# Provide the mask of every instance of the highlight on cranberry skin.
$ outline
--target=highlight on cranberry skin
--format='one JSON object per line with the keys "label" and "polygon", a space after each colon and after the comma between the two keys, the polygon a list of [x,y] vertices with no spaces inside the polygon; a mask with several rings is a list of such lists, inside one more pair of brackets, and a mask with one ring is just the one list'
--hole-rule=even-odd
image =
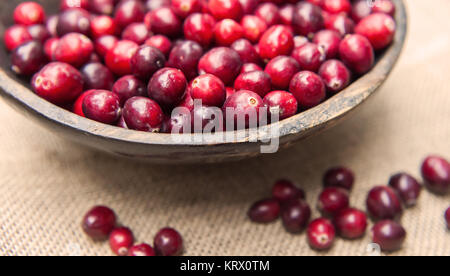
{"label": "highlight on cranberry skin", "polygon": [[308,242],[311,248],[317,250],[321,251],[330,249],[334,244],[336,232],[334,227],[332,223],[328,219],[320,218],[315,220],[310,223],[307,230],[307,234]]}

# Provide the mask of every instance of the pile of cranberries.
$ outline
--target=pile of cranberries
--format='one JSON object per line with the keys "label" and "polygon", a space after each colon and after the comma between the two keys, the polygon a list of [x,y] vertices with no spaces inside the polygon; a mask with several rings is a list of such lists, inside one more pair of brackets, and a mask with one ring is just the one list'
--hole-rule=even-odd
{"label": "pile of cranberries", "polygon": [[[375,59],[375,54],[387,47],[393,40],[396,29],[394,18],[395,6],[390,0],[378,0],[372,8],[366,0],[311,0],[305,1],[250,0],[61,0],[60,14],[48,16],[40,5],[34,2],[25,2],[17,6],[13,14],[15,25],[7,29],[4,35],[5,46],[11,53],[11,68],[17,74],[31,77],[31,85],[36,94],[53,103],[93,120],[130,129],[149,132],[189,132],[177,126],[184,125],[184,117],[172,115],[173,108],[185,107],[193,118],[200,116],[206,124],[208,115],[214,107],[226,113],[230,108],[238,114],[231,119],[265,110],[270,114],[276,111],[282,120],[317,105],[345,88],[357,77],[372,69]],[[202,100],[202,107],[194,109],[194,100]],[[246,120],[241,126],[250,127]]]}

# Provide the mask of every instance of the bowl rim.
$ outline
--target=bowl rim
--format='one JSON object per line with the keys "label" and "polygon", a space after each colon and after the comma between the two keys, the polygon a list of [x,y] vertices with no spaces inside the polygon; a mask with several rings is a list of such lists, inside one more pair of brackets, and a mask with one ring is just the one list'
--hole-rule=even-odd
{"label": "bowl rim", "polygon": [[[360,77],[349,86],[319,105],[274,124],[267,126],[260,127],[256,130],[243,130],[231,132],[237,140],[214,142],[210,139],[214,136],[201,134],[175,134],[176,139],[170,139],[171,134],[141,132],[104,124],[79,116],[61,107],[55,105],[38,96],[10,73],[0,68],[0,94],[12,100],[22,106],[28,111],[66,128],[80,132],[84,134],[106,139],[132,143],[143,144],[177,146],[217,146],[227,144],[235,144],[246,143],[255,139],[259,141],[293,135],[308,131],[325,125],[342,117],[368,99],[383,83],[393,68],[399,57],[405,42],[407,30],[407,14],[403,0],[394,0],[397,8],[396,15],[397,28],[393,43],[386,49],[371,71]],[[269,129],[275,125],[280,131],[274,134]],[[4,32],[4,27],[2,23],[0,27]],[[222,134],[230,134],[229,131]]]}

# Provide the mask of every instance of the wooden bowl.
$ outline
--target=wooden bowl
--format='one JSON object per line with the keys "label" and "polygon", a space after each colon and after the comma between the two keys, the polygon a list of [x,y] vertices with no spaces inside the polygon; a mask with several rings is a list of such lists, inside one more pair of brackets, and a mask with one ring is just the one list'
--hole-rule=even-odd
{"label": "wooden bowl", "polygon": [[[110,154],[158,163],[191,163],[206,162],[210,163],[237,160],[261,155],[261,146],[266,144],[261,142],[248,142],[253,138],[279,138],[280,148],[285,148],[304,138],[332,126],[345,117],[374,93],[386,79],[400,55],[405,39],[407,28],[407,17],[404,5],[401,0],[394,0],[397,7],[397,30],[394,43],[379,56],[375,67],[368,73],[357,80],[350,86],[325,102],[311,109],[278,123],[280,133],[274,135],[262,132],[256,134],[246,131],[234,132],[241,137],[238,141],[214,143],[204,141],[199,134],[190,134],[176,135],[184,141],[176,141],[168,134],[147,133],[128,130],[95,122],[78,116],[50,103],[34,94],[29,87],[28,81],[18,78],[10,69],[9,55],[4,47],[0,52],[0,95],[14,107],[31,119],[35,120],[53,132],[76,142]],[[2,37],[6,27],[12,24],[12,11],[17,4],[24,1],[14,0],[0,2],[1,19],[0,30]],[[49,12],[56,12],[59,5],[59,0],[41,0],[40,2]]]}

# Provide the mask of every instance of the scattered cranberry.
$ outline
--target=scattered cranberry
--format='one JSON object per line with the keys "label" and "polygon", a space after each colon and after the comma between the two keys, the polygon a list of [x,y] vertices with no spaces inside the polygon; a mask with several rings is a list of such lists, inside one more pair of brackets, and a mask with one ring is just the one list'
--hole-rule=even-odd
{"label": "scattered cranberry", "polygon": [[95,90],[87,95],[84,99],[82,104],[83,112],[87,118],[103,123],[108,124],[113,124],[117,122],[120,117],[120,106],[119,97],[115,94],[109,91],[105,90]]}
{"label": "scattered cranberry", "polygon": [[246,15],[242,18],[241,23],[241,25],[243,29],[244,33],[244,37],[251,41],[253,43],[257,43],[263,34],[267,29],[267,25],[264,20],[256,16],[252,15]]}
{"label": "scattered cranberry", "polygon": [[185,20],[183,28],[184,35],[186,39],[194,41],[206,48],[210,45],[213,39],[214,35],[214,27],[216,23],[214,18],[208,14],[204,14],[196,13],[191,15]]}
{"label": "scattered cranberry", "polygon": [[218,47],[212,49],[208,52],[200,59],[198,67],[200,74],[210,73],[218,77],[223,81],[225,85],[231,84],[239,73],[240,69],[242,65],[239,54],[235,51],[229,48],[223,47]]}
{"label": "scattered cranberry", "polygon": [[44,25],[32,25],[28,27],[28,32],[34,41],[35,39],[41,43],[43,43],[51,37],[51,35],[47,29]]}
{"label": "scattered cranberry", "polygon": [[116,23],[121,29],[133,23],[138,22],[142,22],[144,18],[145,14],[145,8],[140,0],[122,0],[117,6],[115,10],[114,18]]}
{"label": "scattered cranberry", "polygon": [[41,24],[44,23],[46,15],[44,10],[41,5],[35,2],[25,2],[18,5],[15,9],[13,13],[14,20],[16,24],[27,25]]}
{"label": "scattered cranberry", "polygon": [[328,170],[325,174],[323,178],[323,181],[324,187],[336,187],[344,189],[350,191],[352,190],[354,182],[354,174],[350,169],[343,167],[336,167]]}
{"label": "scattered cranberry", "polygon": [[271,3],[261,3],[256,9],[254,13],[254,14],[265,22],[268,27],[276,24],[280,23],[281,19],[278,8],[275,4]]}
{"label": "scattered cranberry", "polygon": [[92,42],[89,38],[82,34],[76,33],[69,33],[61,38],[58,43],[54,51],[53,56],[53,60],[67,63],[72,65],[75,67],[80,67],[90,60],[89,59],[94,51],[94,46]]}
{"label": "scattered cranberry", "polygon": [[117,75],[122,76],[127,75],[132,73],[131,60],[134,55],[139,47],[135,42],[126,40],[122,40],[117,42],[112,49],[108,51],[105,57],[105,62],[107,66],[111,71]]}
{"label": "scattered cranberry", "polygon": [[59,16],[58,22],[56,27],[58,36],[63,36],[66,34],[75,32],[76,33],[80,33],[88,36],[90,32],[90,14],[85,10],[77,8],[73,8],[62,12]]}
{"label": "scattered cranberry", "polygon": [[339,46],[341,39],[340,35],[336,31],[328,30],[324,30],[317,32],[314,37],[313,42],[324,50],[327,59],[331,59],[337,57],[339,52]]}
{"label": "scattered cranberry", "polygon": [[379,186],[374,188],[370,191],[366,201],[367,209],[369,213],[374,219],[379,220],[389,219],[396,220],[400,218],[403,212],[403,210],[400,199],[399,199],[397,194],[392,188],[383,186]]}
{"label": "scattered cranberry", "polygon": [[251,220],[251,221],[259,223],[270,223],[275,221],[279,217],[281,208],[280,207],[280,203],[275,199],[266,199],[257,202],[253,204],[250,208],[248,212],[248,215]]}
{"label": "scattered cranberry", "polygon": [[103,206],[96,206],[89,211],[84,217],[82,223],[82,227],[85,233],[90,237],[96,240],[106,240],[111,232],[114,228],[116,224],[116,216],[113,210],[107,207]]}
{"label": "scattered cranberry", "polygon": [[447,227],[450,231],[450,207],[446,210],[445,214],[445,218],[447,226]]}
{"label": "scattered cranberry", "polygon": [[254,63],[246,63],[242,65],[240,73],[241,74],[254,71],[263,71],[263,69],[258,65]]}
{"label": "scattered cranberry", "polygon": [[293,26],[298,34],[305,36],[310,37],[315,33],[324,27],[324,19],[321,12],[320,8],[310,3],[306,2],[300,2],[296,7],[294,11],[293,20]]}
{"label": "scattered cranberry", "polygon": [[303,231],[308,224],[311,216],[311,210],[308,204],[303,200],[298,198],[285,202],[282,209],[281,216],[283,224],[286,230],[291,233],[299,233]]}
{"label": "scattered cranberry", "polygon": [[92,63],[88,63],[80,69],[81,74],[83,75],[84,83],[85,90],[98,89],[111,90],[115,80],[115,78],[111,71],[105,66],[102,63],[96,62]]}
{"label": "scattered cranberry", "polygon": [[89,10],[95,13],[100,14],[106,15],[110,15],[112,14],[114,10],[114,5],[118,2],[115,0],[90,0],[89,6]]}
{"label": "scattered cranberry", "polygon": [[83,111],[82,105],[83,105],[84,98],[90,93],[96,90],[88,90],[79,95],[79,96],[76,100],[72,107],[72,111],[76,114],[82,117],[86,117]]}
{"label": "scattered cranberry", "polygon": [[263,107],[263,101],[259,95],[251,91],[245,90],[241,90],[236,92],[227,99],[223,107],[224,115],[227,121],[227,130],[229,130],[228,125],[234,118],[234,129],[241,129],[248,128],[252,123],[252,127],[256,127],[255,123],[258,123],[259,113],[261,107]]}
{"label": "scattered cranberry", "polygon": [[181,32],[182,27],[181,22],[176,15],[170,8],[166,7],[162,7],[155,10],[151,12],[150,20],[151,22],[151,31],[157,34],[161,34],[170,37],[174,37],[178,36]]}
{"label": "scattered cranberry", "polygon": [[161,35],[155,35],[146,40],[145,44],[149,46],[151,46],[158,49],[159,50],[167,57],[169,54],[172,48],[172,44],[170,40],[170,39],[165,36]]}
{"label": "scattered cranberry", "polygon": [[72,8],[79,8],[87,10],[89,9],[89,0],[61,0],[60,3],[60,10],[63,11]]}
{"label": "scattered cranberry", "polygon": [[402,246],[406,237],[406,231],[401,225],[394,221],[388,220],[378,222],[373,228],[372,231],[372,239],[374,243],[378,244],[383,251],[390,251],[390,252],[399,250]]}
{"label": "scattered cranberry", "polygon": [[352,19],[357,23],[364,18],[368,16],[372,13],[372,9],[369,4],[368,6],[367,4],[367,0],[357,0],[355,1],[354,1],[351,14]]}
{"label": "scattered cranberry", "polygon": [[134,55],[131,60],[131,66],[133,74],[138,77],[145,81],[149,80],[152,75],[156,72],[164,67],[166,60],[164,54],[157,49],[150,46],[143,45],[139,48]]}
{"label": "scattered cranberry", "polygon": [[16,74],[28,76],[32,75],[37,72],[46,64],[47,60],[43,47],[41,43],[37,41],[29,41],[16,48],[13,52],[11,56],[11,62],[12,66],[11,68]]}
{"label": "scattered cranberry", "polygon": [[104,16],[99,16],[93,17],[90,23],[90,29],[92,37],[97,38],[98,38],[105,35],[116,35],[118,31],[118,29],[115,22],[114,23],[114,19],[108,16],[102,15]]}
{"label": "scattered cranberry", "polygon": [[119,40],[114,36],[110,35],[106,35],[98,38],[95,42],[94,46],[97,54],[104,58],[108,52],[109,51],[113,49]]}
{"label": "scattered cranberry", "polygon": [[392,176],[389,181],[389,185],[395,190],[402,200],[406,207],[410,207],[415,206],[420,195],[422,187],[416,179],[410,175],[405,173],[399,173]]}
{"label": "scattered cranberry", "polygon": [[396,29],[396,24],[394,20],[391,16],[381,13],[375,13],[361,20],[356,27],[355,30],[356,33],[366,37],[370,42],[375,50],[379,50],[383,49],[389,45],[393,41]]}
{"label": "scattered cranberry", "polygon": [[159,105],[154,101],[150,99],[143,97],[136,96],[127,100],[123,109],[123,116],[125,121],[128,128],[141,131],[152,132],[159,132],[164,118],[163,112]]}
{"label": "scattered cranberry", "polygon": [[293,182],[290,181],[285,179],[282,179],[277,181],[274,185],[272,189],[272,194],[273,198],[277,199],[280,203],[285,203],[291,200],[298,199],[305,199],[305,194],[303,190],[295,186]]}
{"label": "scattered cranberry", "polygon": [[307,232],[308,242],[310,246],[314,249],[319,250],[326,250],[331,248],[334,242],[335,238],[335,229],[331,222],[324,218],[320,218],[311,222],[308,228]]}
{"label": "scattered cranberry", "polygon": [[171,52],[166,66],[176,68],[181,70],[185,75],[188,80],[190,80],[198,76],[198,66],[200,59],[203,55],[203,50],[201,46],[197,43],[193,41],[183,41],[174,46]]}
{"label": "scattered cranberry", "polygon": [[171,228],[164,228],[155,236],[154,241],[154,245],[157,256],[177,256],[182,254],[183,250],[183,240],[180,234],[175,230]]}
{"label": "scattered cranberry", "polygon": [[302,69],[314,72],[318,71],[321,65],[326,59],[326,54],[323,48],[313,43],[307,43],[301,47],[297,48],[292,52],[292,56],[299,64]]}
{"label": "scattered cranberry", "polygon": [[302,71],[293,76],[291,81],[289,91],[294,95],[298,102],[300,107],[304,109],[310,108],[315,106],[321,103],[325,99],[326,95],[326,89],[324,84],[321,78],[316,74],[312,72],[306,71]]}
{"label": "scattered cranberry", "polygon": [[350,13],[352,7],[350,1],[348,0],[324,0],[322,6],[324,10],[330,13],[335,14],[345,13],[346,14]]}
{"label": "scattered cranberry", "polygon": [[383,13],[387,14],[391,16],[395,16],[396,8],[395,4],[390,0],[379,0],[375,2],[372,8],[372,12],[375,13]]}
{"label": "scattered cranberry", "polygon": [[134,246],[130,248],[128,252],[128,256],[146,257],[147,256],[156,256],[156,254],[153,248],[149,245],[144,243],[145,244],[139,244]]}
{"label": "scattered cranberry", "polygon": [[31,35],[29,34],[28,29],[27,27],[20,25],[13,25],[15,26],[10,27],[5,31],[4,36],[4,41],[6,48],[10,51],[14,50],[16,48],[24,43],[33,39]]}
{"label": "scattered cranberry", "polygon": [[203,105],[207,106],[211,106],[222,107],[225,101],[226,97],[226,91],[225,86],[221,80],[215,76],[210,74],[205,74],[196,78],[192,83],[190,93],[193,99],[196,100],[196,99],[201,100]]}
{"label": "scattered cranberry", "polygon": [[367,221],[367,217],[364,212],[354,208],[348,208],[342,210],[336,214],[333,221],[337,231],[340,236],[347,239],[357,239],[363,237],[366,231],[367,225],[368,225]]}
{"label": "scattered cranberry", "polygon": [[348,35],[341,41],[339,49],[340,56],[343,62],[353,71],[358,74],[363,74],[367,72],[371,69],[374,64],[375,59],[374,52],[373,48],[370,43],[368,39],[360,35],[357,34],[353,35]]}
{"label": "scattered cranberry", "polygon": [[448,194],[450,191],[450,163],[442,157],[436,156],[428,156],[424,161],[421,168],[422,176],[424,178],[426,187],[431,191],[438,194]]}
{"label": "scattered cranberry", "polygon": [[168,108],[175,107],[184,97],[187,86],[187,82],[185,77],[183,73],[179,70],[172,68],[163,68],[154,74],[149,83],[148,88],[148,94],[151,99],[153,99],[161,105]]}
{"label": "scattered cranberry", "polygon": [[110,235],[109,240],[111,250],[117,255],[120,256],[127,256],[129,250],[132,246],[134,242],[134,238],[133,234],[130,229],[129,229],[125,227],[121,227],[113,230]]}
{"label": "scattered cranberry", "polygon": [[260,56],[264,59],[271,59],[277,56],[282,55],[290,55],[294,47],[293,35],[289,29],[282,25],[276,25],[271,27],[265,32],[261,38],[259,43],[260,51]]}
{"label": "scattered cranberry", "polygon": [[266,73],[262,71],[251,71],[253,72],[244,73],[240,75],[236,78],[234,88],[237,90],[247,90],[252,91],[256,93],[260,96],[263,97],[271,91],[271,81],[270,76]]}
{"label": "scattered cranberry", "polygon": [[319,74],[321,77],[327,89],[330,94],[335,94],[339,92],[348,86],[351,80],[351,73],[347,67],[341,61],[337,60],[328,60],[321,66],[319,70]]}
{"label": "scattered cranberry", "polygon": [[330,188],[325,188],[319,197],[318,204],[318,208],[323,214],[333,216],[340,212],[340,211],[349,207],[349,196],[347,191],[343,189],[334,187],[328,187]]}
{"label": "scattered cranberry", "polygon": [[145,96],[147,92],[146,86],[141,80],[136,77],[132,75],[126,75],[115,82],[112,89],[112,92],[118,95],[120,100],[120,105],[123,106],[127,100],[133,97],[138,96]]}
{"label": "scattered cranberry", "polygon": [[242,62],[245,63],[251,63],[260,64],[261,61],[259,56],[254,47],[249,40],[245,39],[239,39],[234,42],[231,46],[231,48],[237,52],[240,56]]}
{"label": "scattered cranberry", "polygon": [[177,16],[183,19],[190,15],[190,14],[200,12],[202,11],[202,4],[200,0],[174,0],[170,1],[172,2],[171,6],[173,10]]}
{"label": "scattered cranberry", "polygon": [[234,42],[244,36],[244,29],[235,21],[231,19],[223,19],[217,23],[214,29],[215,36],[215,40],[218,45],[225,46],[229,46]]}
{"label": "scattered cranberry", "polygon": [[208,5],[210,13],[218,20],[225,19],[230,18],[228,19],[240,20],[243,14],[243,10],[239,0],[210,0]]}
{"label": "scattered cranberry", "polygon": [[295,97],[291,93],[284,91],[272,91],[265,96],[263,100],[265,108],[266,106],[271,119],[273,114],[278,113],[279,119],[280,121],[293,116],[297,113],[298,109],[298,103]]}
{"label": "scattered cranberry", "polygon": [[280,89],[288,89],[290,82],[294,75],[300,71],[300,67],[298,63],[294,58],[286,56],[278,56],[271,60],[267,65],[264,71],[270,76],[272,84],[275,88]]}

